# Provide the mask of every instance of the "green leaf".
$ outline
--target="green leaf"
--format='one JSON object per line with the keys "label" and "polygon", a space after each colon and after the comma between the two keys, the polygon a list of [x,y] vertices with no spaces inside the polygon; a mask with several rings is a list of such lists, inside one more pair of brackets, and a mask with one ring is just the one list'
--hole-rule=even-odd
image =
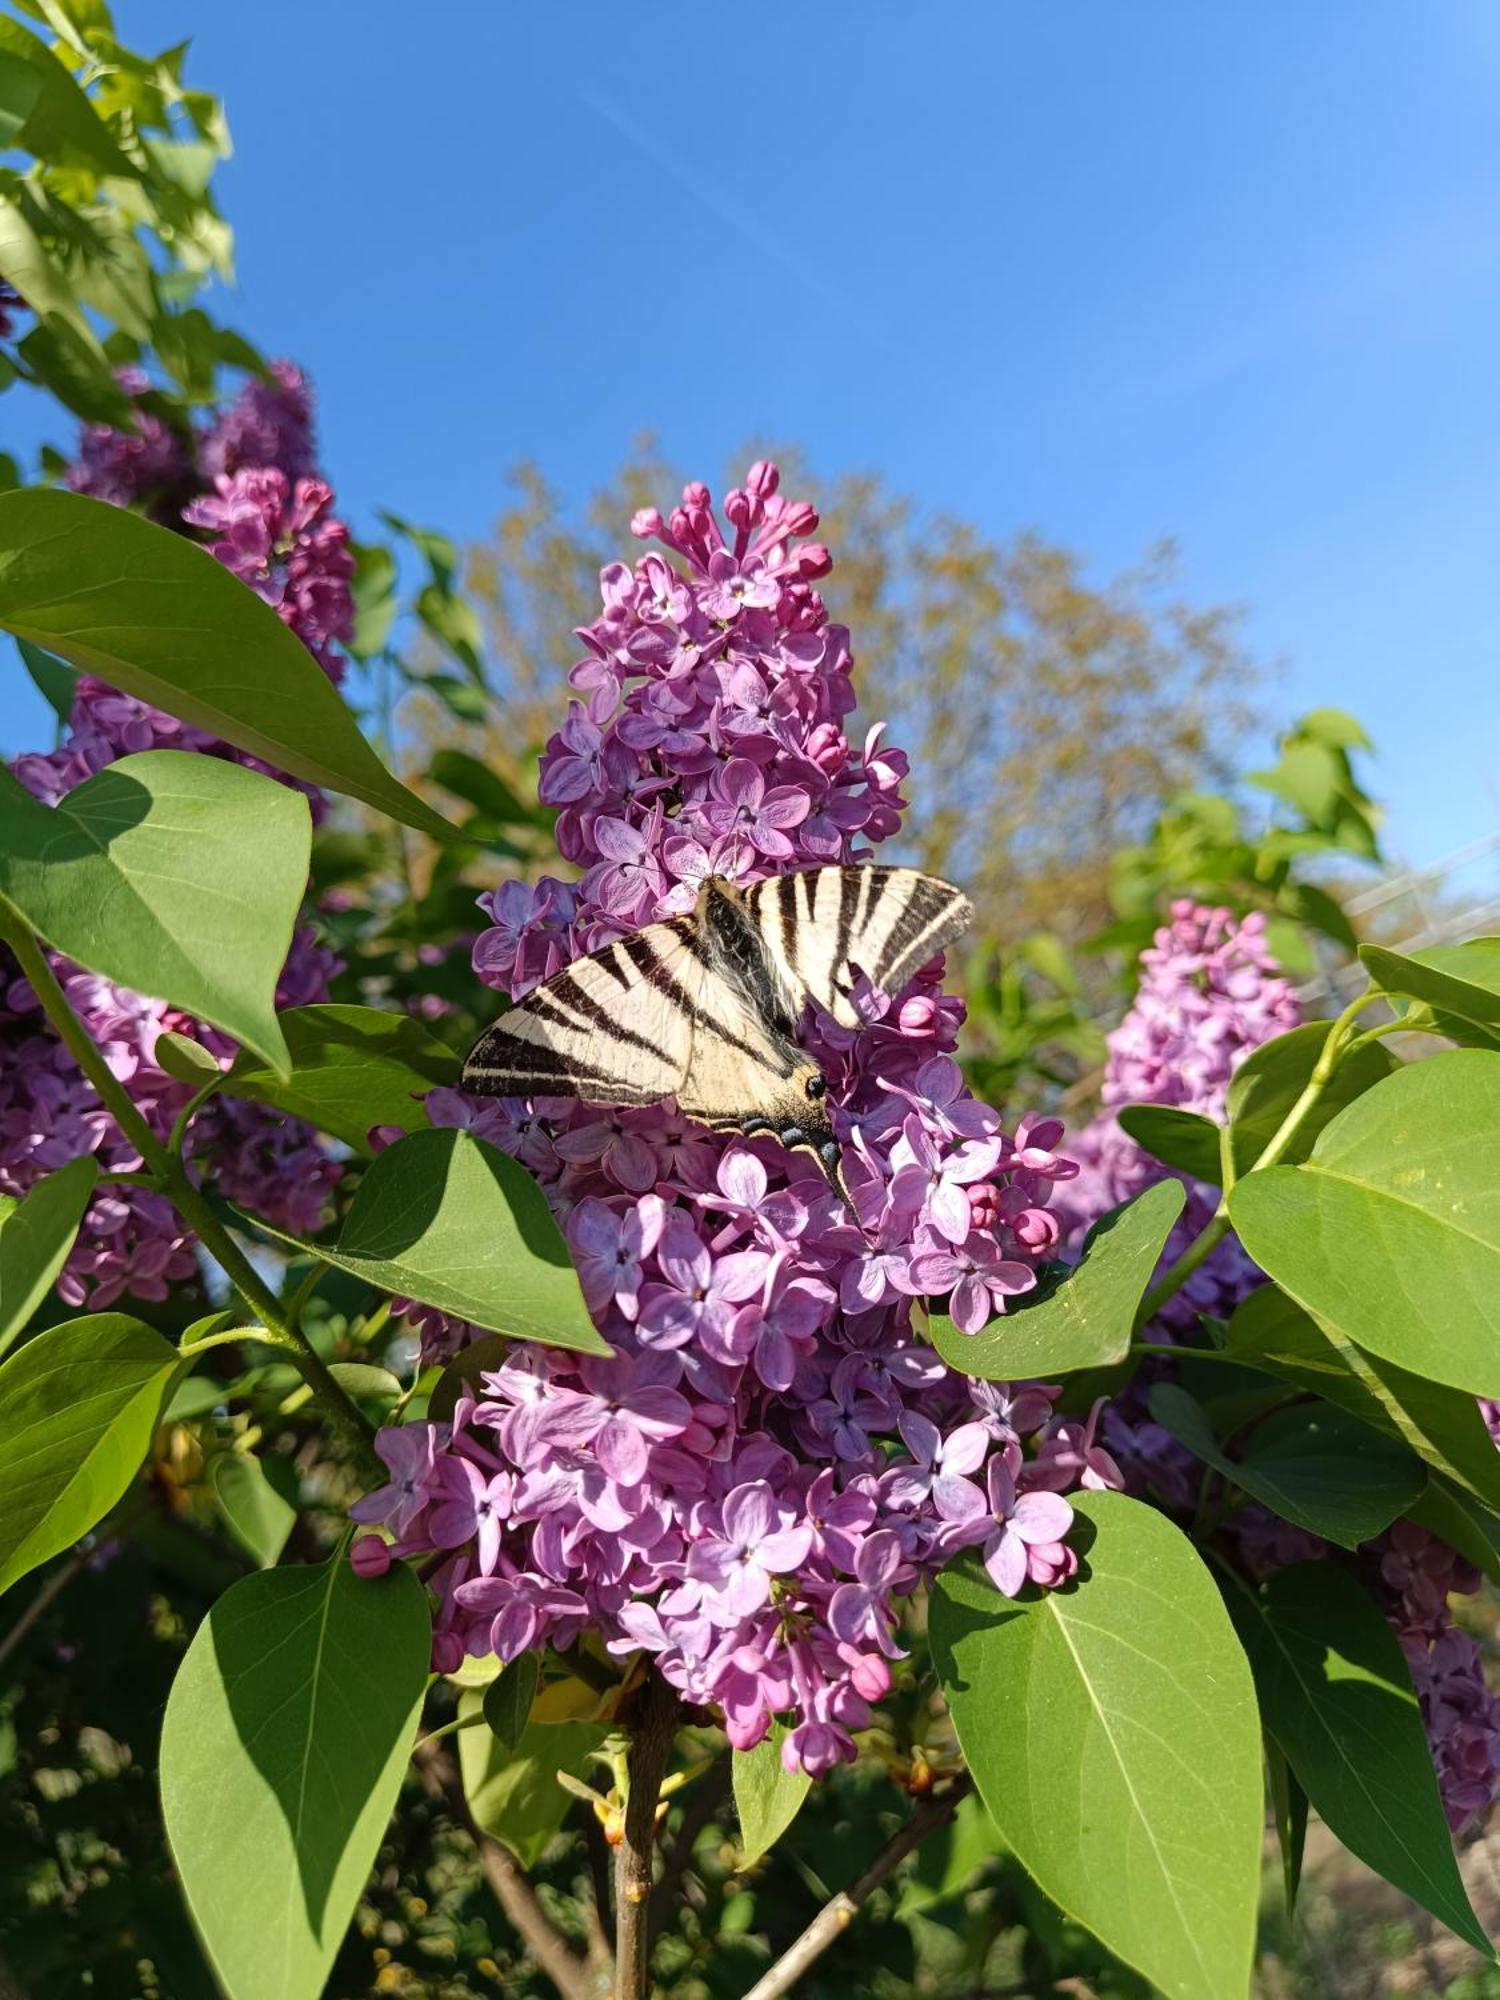
{"label": "green leaf", "polygon": [[240,1580],[214,1603],[192,1640],[168,1698],[161,1744],[161,1790],[167,1836],[193,1919],[220,1982],[234,2000],[316,2000],[375,1858],[407,1763],[427,1680],[431,1624],[426,1595],[413,1573],[400,1563],[379,1580],[361,1579],[337,1557],[324,1565],[267,1570]]}
{"label": "green leaf", "polygon": [[76,1159],[35,1183],[22,1199],[0,1216],[0,1355],[5,1353],[42,1303],[65,1264],[94,1191],[98,1171],[91,1155]]}
{"label": "green leaf", "polygon": [[773,1720],[769,1733],[752,1751],[731,1751],[732,1786],[741,1829],[740,1870],[748,1868],[775,1845],[798,1814],[810,1788],[812,1779],[804,1772],[788,1773],[781,1763],[781,1748],[788,1732],[781,1722]]}
{"label": "green leaf", "polygon": [[[587,1771],[591,1755],[611,1731],[606,1723],[572,1722],[526,1727],[513,1749],[505,1746],[490,1730],[471,1726],[458,1732],[458,1752],[465,1794],[475,1820],[483,1830],[508,1848],[525,1868],[533,1867],[559,1830],[573,1800],[556,1778],[560,1770],[580,1779]],[[484,1699],[478,1690],[465,1690],[458,1701],[460,1718],[481,1713]]]}
{"label": "green leaf", "polygon": [[934,1657],[966,1760],[1001,1838],[1048,1897],[1174,2000],[1229,2000],[1248,1993],[1258,1904],[1263,1810],[1260,1729],[1249,1671],[1213,1583],[1184,1536],[1159,1513],[1137,1501],[1109,1493],[1073,1496],[1081,1574],[1073,1586],[1006,1601],[976,1567],[952,1565],[936,1580],[929,1618]]}
{"label": "green leaf", "polygon": [[23,663],[34,684],[64,726],[70,721],[78,676],[73,669],[47,652],[19,639],[16,643]]}
{"label": "green leaf", "polygon": [[1406,1517],[1421,1526],[1454,1549],[1492,1581],[1500,1584],[1500,1517],[1437,1474],[1431,1474],[1425,1492],[1406,1512]]}
{"label": "green leaf", "polygon": [[1407,1369],[1483,1397],[1500,1396],[1500,1352],[1495,1303],[1500,1294],[1500,1053],[1456,1049],[1398,1070],[1349,1106],[1323,1131],[1306,1163],[1251,1173],[1237,1184],[1230,1198],[1230,1214],[1249,1255],[1326,1328]]}
{"label": "green leaf", "polygon": [[128,1488],[146,1454],[179,1362],[175,1350],[154,1330],[130,1316],[108,1313],[80,1318],[46,1330],[25,1344],[0,1369],[0,1490],[6,1497],[0,1516],[0,1591],[80,1538],[108,1513]]}
{"label": "green leaf", "polygon": [[1491,1030],[1500,1028],[1500,937],[1485,937],[1457,945],[1435,946],[1405,956],[1374,944],[1361,948],[1360,957],[1371,975],[1372,983],[1382,991],[1427,1004],[1442,1014]]}
{"label": "green leaf", "polygon": [[153,1061],[167,1076],[200,1090],[208,1083],[223,1084],[225,1073],[219,1059],[193,1038],[174,1031],[167,1031],[158,1035],[153,1052]]}
{"label": "green leaf", "polygon": [[1053,1283],[1010,1302],[1007,1311],[971,1337],[944,1317],[932,1318],[929,1338],[945,1361],[964,1374],[989,1381],[1042,1378],[1115,1363],[1128,1352],[1136,1311],[1186,1197],[1180,1181],[1163,1180],[1101,1219],[1088,1233],[1079,1263]]}
{"label": "green leaf", "polygon": [[[1237,1173],[1248,1173],[1276,1133],[1308,1083],[1332,1024],[1316,1021],[1297,1028],[1256,1049],[1235,1074],[1228,1091],[1227,1111],[1231,1126],[1231,1147]],[[1400,1065],[1383,1045],[1376,1043],[1343,1058],[1295,1137],[1284,1159],[1289,1164],[1307,1158],[1318,1135],[1342,1109],[1387,1077]]]}
{"label": "green leaf", "polygon": [[1304,1404],[1272,1416],[1252,1430],[1240,1460],[1232,1459],[1219,1445],[1205,1413],[1193,1397],[1175,1384],[1157,1383],[1149,1393],[1151,1415],[1199,1459],[1285,1520],[1350,1550],[1377,1536],[1418,1499],[1426,1486],[1426,1472],[1418,1459],[1400,1442],[1373,1433],[1353,1415],[1326,1404]]}
{"label": "green leaf", "polygon": [[903,1916],[933,1907],[966,1890],[976,1873],[1003,1849],[1003,1844],[979,1797],[971,1792],[961,1801],[951,1821],[924,1839],[916,1855],[916,1864],[901,1893],[897,1912]]}
{"label": "green leaf", "polygon": [[211,1463],[210,1479],[218,1509],[234,1539],[262,1569],[272,1568],[280,1557],[295,1523],[297,1510],[273,1486],[260,1459],[233,1451],[219,1454]]}
{"label": "green leaf", "polygon": [[1282,1855],[1285,1912],[1289,1921],[1294,1917],[1303,1864],[1309,1804],[1306,1793],[1290,1768],[1274,1737],[1267,1732],[1265,1742],[1268,1783],[1279,1847]]}
{"label": "green leaf", "polygon": [[1330,1564],[1309,1562],[1280,1572],[1257,1594],[1235,1581],[1226,1584],[1228,1607],[1252,1663],[1265,1721],[1317,1813],[1349,1850],[1488,1956],[1491,1947],[1468,1902],[1455,1860],[1417,1700],[1399,1642],[1356,1579]]}
{"label": "green leaf", "polygon": [[257,1220],[255,1227],[355,1275],[384,1292],[410,1297],[509,1336],[600,1355],[612,1353],[590,1319],[566,1245],[535,1181],[517,1163],[464,1130],[444,1129],[416,1132],[379,1155],[367,1169],[335,1245],[306,1244]]}
{"label": "green leaf", "polygon": [[365,660],[380,652],[386,644],[398,609],[395,561],[390,549],[383,544],[356,544],[350,545],[356,564],[353,586],[355,609],[355,633],[349,649],[357,659]]}
{"label": "green leaf", "polygon": [[446,748],[438,751],[432,759],[429,775],[434,782],[473,806],[487,818],[499,824],[527,823],[537,818],[535,809],[527,807],[498,773],[480,760],[466,752]]}
{"label": "green leaf", "polygon": [[321,1004],[292,1009],[279,1017],[290,1058],[290,1074],[283,1078],[248,1052],[239,1055],[224,1086],[227,1094],[269,1104],[304,1119],[367,1156],[371,1150],[369,1134],[373,1127],[394,1125],[410,1132],[428,1127],[421,1099],[436,1085],[456,1086],[461,1068],[458,1058],[412,1018],[362,1006]]}
{"label": "green leaf", "polygon": [[393,1399],[401,1394],[402,1386],[398,1378],[387,1368],[360,1362],[336,1362],[330,1365],[329,1372],[351,1398],[368,1400]]}
{"label": "green leaf", "polygon": [[124,510],[67,491],[32,488],[0,496],[0,626],[67,659],[70,663],[315,785],[351,796],[439,839],[451,838],[452,827],[385,770],[327,676],[269,606],[192,541]]}
{"label": "green leaf", "polygon": [[87,969],[210,1021],[285,1069],[289,1056],[274,1010],[274,993],[292,938],[309,867],[310,819],[306,798],[291,788],[224,760],[176,751],[155,751],[118,760],[47,808],[6,773],[0,773],[0,889],[42,939]]}
{"label": "green leaf", "polygon": [[[28,70],[37,82],[21,127],[8,143],[21,146],[46,165],[90,169],[112,177],[140,178],[140,169],[120,150],[109,129],[68,69],[41,40],[15,20],[0,16],[0,75],[15,79],[18,69]],[[12,117],[19,100],[11,93]]]}
{"label": "green leaf", "polygon": [[539,1675],[539,1660],[535,1652],[527,1652],[508,1663],[483,1691],[483,1712],[485,1721],[496,1740],[507,1750],[514,1750],[524,1734],[536,1692]]}
{"label": "green leaf", "polygon": [[1253,1291],[1236,1310],[1230,1324],[1227,1352],[1236,1360],[1294,1383],[1348,1411],[1387,1436],[1401,1439],[1430,1466],[1456,1480],[1477,1499],[1500,1510],[1500,1458],[1473,1397],[1405,1371],[1320,1328],[1314,1320],[1271,1284]]}
{"label": "green leaf", "polygon": [[1201,1181],[1218,1185],[1223,1173],[1220,1146],[1220,1128],[1213,1120],[1176,1106],[1130,1105],[1122,1107],[1116,1114],[1119,1125],[1134,1142],[1162,1163]]}

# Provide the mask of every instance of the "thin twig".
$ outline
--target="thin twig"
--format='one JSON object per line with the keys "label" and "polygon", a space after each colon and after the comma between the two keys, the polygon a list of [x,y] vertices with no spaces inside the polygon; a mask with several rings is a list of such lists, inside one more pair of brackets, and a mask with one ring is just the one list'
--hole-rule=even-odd
{"label": "thin twig", "polygon": [[574,1953],[541,1906],[526,1875],[508,1851],[480,1828],[470,1811],[454,1760],[443,1748],[425,1741],[415,1748],[414,1762],[428,1795],[441,1800],[473,1839],[486,1880],[505,1914],[537,1964],[564,2000],[601,2000],[601,1985],[596,1972]]}
{"label": "thin twig", "polygon": [[942,1794],[929,1797],[914,1811],[910,1819],[852,1887],[834,1896],[776,1963],[745,1995],[743,2000],[780,2000],[847,1928],[875,1890],[885,1882],[905,1858],[931,1834],[948,1822],[973,1784],[967,1774],[960,1774]]}
{"label": "thin twig", "polygon": [[671,1848],[665,1857],[661,1875],[651,1892],[649,1914],[650,1933],[653,1939],[665,1928],[685,1873],[690,1865],[697,1839],[727,1796],[730,1788],[731,1766],[727,1749],[693,1785],[687,1797],[681,1821]]}
{"label": "thin twig", "polygon": [[69,1559],[52,1572],[36,1591],[13,1625],[0,1640],[0,1665],[10,1656],[50,1606],[80,1572],[89,1559],[92,1549],[92,1545],[76,1547]]}
{"label": "thin twig", "polygon": [[534,1960],[566,2000],[597,2000],[600,1985],[594,1972],[569,1949],[544,1912],[525,1874],[506,1848],[476,1830],[476,1843],[485,1877],[512,1926],[524,1941]]}
{"label": "thin twig", "polygon": [[643,1683],[632,1724],[628,1763],[629,1788],[625,1806],[623,1832],[616,1856],[616,2000],[645,2000],[650,1990],[650,1894],[660,1788],[668,1766],[679,1723],[680,1703],[675,1691],[653,1668]]}
{"label": "thin twig", "polygon": [[585,1917],[589,1938],[589,1963],[597,1969],[604,1989],[612,1992],[614,1976],[614,1950],[610,1933],[611,1918],[610,1855],[603,1828],[596,1813],[589,1809],[583,1816],[585,1839],[589,1865],[591,1894],[585,1905]]}

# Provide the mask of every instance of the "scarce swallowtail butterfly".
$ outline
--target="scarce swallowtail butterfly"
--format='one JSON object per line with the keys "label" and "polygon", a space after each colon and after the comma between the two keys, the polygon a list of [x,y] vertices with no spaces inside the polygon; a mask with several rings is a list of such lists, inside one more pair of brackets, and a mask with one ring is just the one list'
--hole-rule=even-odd
{"label": "scarce swallowtail butterfly", "polygon": [[683,1115],[716,1129],[774,1136],[786,1147],[811,1151],[830,1182],[845,1199],[838,1146],[826,1105],[827,1080],[795,1036],[807,1000],[815,1001],[846,1029],[862,1025],[852,1001],[857,971],[892,996],[932,957],[953,942],[971,922],[971,905],[953,886],[911,868],[833,866],[789,872],[743,889],[716,877],[705,882],[692,913],[646,927],[578,960],[535,988],[481,1037],[464,1068],[465,1089],[503,1097],[564,1096],[606,1105],[641,1107],[673,1097]]}

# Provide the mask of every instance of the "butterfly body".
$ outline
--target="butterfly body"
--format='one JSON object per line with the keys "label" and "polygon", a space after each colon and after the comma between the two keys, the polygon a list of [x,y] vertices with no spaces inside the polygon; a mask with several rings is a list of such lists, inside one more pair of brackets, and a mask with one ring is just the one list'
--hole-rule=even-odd
{"label": "butterfly body", "polygon": [[969,924],[971,909],[957,889],[910,869],[829,867],[789,873],[743,888],[718,878],[706,879],[692,912],[645,928],[574,962],[540,985],[482,1036],[465,1066],[463,1086],[478,1093],[505,1096],[563,1095],[601,1104],[644,1106],[673,1096],[683,1114],[716,1129],[773,1135],[788,1147],[810,1151],[840,1194],[839,1151],[827,1105],[827,1080],[795,1034],[810,998],[846,1028],[862,1024],[853,997],[858,969],[880,990],[893,993]]}

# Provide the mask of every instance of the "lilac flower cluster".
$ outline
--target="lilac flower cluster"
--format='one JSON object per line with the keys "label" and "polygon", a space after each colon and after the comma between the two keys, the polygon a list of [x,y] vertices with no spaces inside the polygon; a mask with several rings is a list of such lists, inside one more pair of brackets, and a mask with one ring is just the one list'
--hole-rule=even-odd
{"label": "lilac flower cluster", "polygon": [[[149,409],[138,409],[134,431],[87,426],[69,483],[77,490],[212,534],[211,552],[268,601],[335,680],[343,670],[337,647],[352,628],[351,559],[346,528],[331,515],[332,492],[311,474],[311,404],[299,371],[278,362],[269,381],[253,381],[200,438],[185,438]],[[67,1160],[92,1154],[103,1173],[134,1173],[143,1164],[47,1025],[32,990],[12,969],[0,988],[0,1192],[17,1195]],[[315,1230],[323,1219],[338,1169],[312,1128],[263,1107],[212,1099],[195,1117],[187,1155],[228,1198],[293,1231]],[[58,1287],[67,1303],[99,1309],[125,1295],[156,1300],[197,1273],[192,1241],[165,1200],[149,1190],[111,1184],[91,1204]],[[56,751],[18,756],[11,769],[35,796],[50,804],[122,756],[156,748],[193,750],[267,768],[209,735],[87,675],[79,676],[69,725]],[[192,1092],[163,1073],[154,1061],[158,1036],[168,1029],[193,1035],[227,1067],[236,1052],[230,1039],[154,1001],[59,964],[74,1009],[155,1131],[164,1137]],[[338,963],[306,926],[296,936],[277,992],[280,1006],[296,1006],[324,998]],[[146,395],[146,378],[127,371],[121,383],[134,398]],[[202,493],[211,468],[215,490]]]}
{"label": "lilac flower cluster", "polygon": [[[1231,1074],[1254,1048],[1299,1024],[1296,998],[1266,950],[1262,920],[1179,903],[1142,961],[1143,976],[1135,1005],[1112,1036],[1103,1100],[1112,1108],[1129,1102],[1179,1104],[1221,1120]],[[1477,1590],[1480,1574],[1428,1530],[1404,1519],[1359,1553],[1359,1571],[1401,1642],[1412,1672],[1450,1826],[1462,1832],[1500,1796],[1500,1702],[1487,1689],[1479,1646],[1454,1621],[1448,1600]],[[1197,1503],[1204,1467],[1148,1414],[1145,1387],[1175,1365],[1143,1366],[1130,1390],[1104,1409],[1098,1426],[1101,1446],[1127,1489],[1189,1519]],[[1071,1205],[1080,1184],[1087,1184],[1080,1221],[1128,1197],[1167,1171],[1134,1146],[1109,1110],[1074,1142],[1085,1172],[1066,1192]],[[1295,1562],[1343,1559],[1329,1544],[1252,1503],[1237,1510],[1224,1526],[1249,1574],[1261,1579]],[[1151,1330],[1152,1338],[1173,1340],[1198,1310],[1224,1315],[1264,1278],[1232,1242],[1206,1264],[1207,1282],[1189,1285]],[[1173,1258],[1210,1214],[1215,1196],[1190,1188],[1191,1222],[1167,1248]]]}
{"label": "lilac flower cluster", "polygon": [[[1237,920],[1229,910],[1178,901],[1141,960],[1141,979],[1133,1005],[1108,1039],[1108,1059],[1102,1090],[1103,1113],[1069,1143],[1082,1171],[1063,1198],[1068,1220],[1075,1233],[1170,1172],[1129,1139],[1114,1114],[1128,1103],[1174,1105],[1221,1122],[1232,1075],[1256,1048],[1301,1024],[1300,1004],[1265,947],[1265,918],[1258,912]],[[1199,1311],[1223,1316],[1258,1276],[1233,1237],[1199,1268],[1162,1315],[1169,1335],[1192,1325]],[[1171,1263],[1211,1218],[1219,1191],[1183,1178],[1189,1199],[1163,1255]]]}
{"label": "lilac flower cluster", "polygon": [[[529,1349],[482,1378],[448,1425],[413,1425],[381,1434],[393,1483],[356,1506],[355,1519],[387,1528],[397,1553],[436,1556],[437,1668],[451,1672],[466,1654],[515,1654],[595,1629],[617,1655],[645,1651],[688,1699],[720,1708],[732,1743],[748,1748],[785,1712],[787,1766],[820,1773],[849,1756],[897,1657],[901,1600],[956,1549],[973,1548],[1003,1592],[1072,1575],[1067,1491],[1090,1474],[1080,1428],[1053,1418],[1054,1389],[972,1383],[946,1366],[912,1328],[912,1299],[938,1293],[971,1330],[1029,1289],[1061,1236],[1051,1197],[1072,1172],[1056,1121],[1028,1120],[1013,1137],[968,1093],[951,1053],[962,1012],[930,965],[893,1002],[871,992],[859,1031],[811,1024],[857,1210],[852,1216],[810,1164],[771,1141],[715,1136],[665,1108],[614,1111],[558,1099],[471,1104],[449,1091],[427,1099],[435,1122],[466,1125],[524,1162],[548,1193],[611,1358]],[[500,889],[474,959],[488,982],[522,992],[578,953],[691,904],[708,872],[746,883],[791,866],[860,861],[899,825],[905,759],[872,730],[857,749],[841,727],[854,706],[848,633],[830,623],[814,583],[830,566],[810,508],[781,500],[775,468],[760,463],[724,502],[725,533],[697,484],[668,519],[649,509],[633,525],[668,551],[603,571],[603,605],[572,676],[578,699],[543,757],[541,795],[559,807],[559,842],[583,879]],[[469,1330],[427,1317],[428,1352],[450,1352]],[[371,1535],[354,1543],[356,1564],[378,1569],[392,1550]]]}

